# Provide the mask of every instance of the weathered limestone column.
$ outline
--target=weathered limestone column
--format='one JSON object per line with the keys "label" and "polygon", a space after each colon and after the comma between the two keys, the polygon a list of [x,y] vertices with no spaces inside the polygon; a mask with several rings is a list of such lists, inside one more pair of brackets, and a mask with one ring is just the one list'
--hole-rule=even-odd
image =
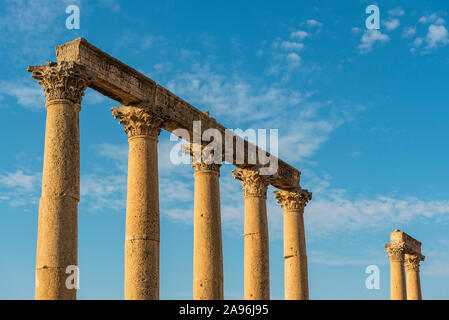
{"label": "weathered limestone column", "polygon": [[163,119],[145,108],[137,107],[115,107],[111,109],[114,117],[120,119],[119,123],[125,125],[125,131],[128,135],[129,149],[126,224],[125,255],[125,300],[159,300],[159,261],[160,227],[158,177],[158,162],[157,145]]}
{"label": "weathered limestone column", "polygon": [[214,161],[203,161],[203,147],[193,143],[189,145],[185,145],[183,149],[185,153],[190,153],[192,157],[192,166],[194,170],[194,233],[193,298],[196,300],[220,300],[224,298],[223,281],[223,264],[222,241],[221,218],[220,197],[219,180],[221,163],[214,163]]}
{"label": "weathered limestone column", "polygon": [[80,186],[79,182],[80,174],[79,115],[83,93],[94,76],[82,66],[73,62],[52,62],[42,66],[34,66],[27,68],[45,89],[47,114],[42,185],[42,194],[39,205],[36,271],[36,286],[35,295],[36,299],[76,299],[76,283],[72,283],[68,277],[73,275],[73,270],[77,270],[77,227],[78,205],[80,197]]}
{"label": "weathered limestone column", "polygon": [[274,192],[275,198],[282,206],[284,213],[284,247],[285,269],[285,300],[309,300],[308,279],[306,247],[304,224],[303,215],[305,206],[312,198],[312,194],[305,189],[298,189],[294,190],[282,190]]}
{"label": "weathered limestone column", "polygon": [[390,276],[391,286],[391,300],[406,300],[407,298],[405,278],[404,263],[404,259],[405,247],[404,243],[394,243],[396,242],[386,245],[388,255],[389,255],[391,272]]}
{"label": "weathered limestone column", "polygon": [[422,300],[421,286],[420,277],[420,271],[419,269],[420,265],[420,261],[424,261],[424,256],[415,254],[405,254],[406,283],[407,291],[407,300]]}
{"label": "weathered limestone column", "polygon": [[261,176],[257,170],[243,169],[233,170],[234,178],[240,180],[244,191],[245,207],[244,237],[245,241],[244,246],[244,298],[247,300],[270,300],[269,264],[269,242],[266,205],[267,189],[269,185],[269,179],[265,176]]}

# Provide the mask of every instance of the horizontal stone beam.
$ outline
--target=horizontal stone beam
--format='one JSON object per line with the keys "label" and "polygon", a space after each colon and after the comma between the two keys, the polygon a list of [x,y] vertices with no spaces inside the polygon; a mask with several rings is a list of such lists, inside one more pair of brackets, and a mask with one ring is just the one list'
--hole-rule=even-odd
{"label": "horizontal stone beam", "polygon": [[[224,135],[226,128],[209,116],[175,95],[146,76],[95,47],[82,38],[78,39],[56,47],[57,61],[74,61],[84,66],[90,71],[96,72],[96,79],[90,84],[91,88],[117,101],[122,105],[131,106],[141,104],[155,109],[171,120],[165,123],[163,128],[171,132],[179,128],[186,129],[193,137],[193,121],[201,121],[202,131],[211,128],[216,128]],[[296,169],[278,158],[278,168],[276,173],[271,176],[272,185],[282,189],[298,188],[300,181],[300,172]],[[257,168],[265,166],[259,163],[251,164],[247,163],[240,164],[232,163],[239,168]],[[249,159],[247,150],[252,150],[252,145],[244,139],[245,153],[245,159]],[[242,138],[234,134],[234,139],[238,140]],[[260,148],[256,148],[257,151],[266,152]]]}
{"label": "horizontal stone beam", "polygon": [[391,243],[399,243],[399,244],[403,243],[404,245],[405,251],[408,253],[414,254],[421,255],[421,242],[415,239],[406,233],[397,229],[391,234]]}

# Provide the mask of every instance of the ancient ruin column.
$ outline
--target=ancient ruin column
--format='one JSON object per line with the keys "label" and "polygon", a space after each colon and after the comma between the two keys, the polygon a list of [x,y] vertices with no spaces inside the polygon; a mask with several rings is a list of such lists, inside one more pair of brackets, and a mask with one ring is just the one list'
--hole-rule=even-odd
{"label": "ancient ruin column", "polygon": [[46,122],[45,145],[42,184],[42,194],[39,205],[36,271],[36,286],[35,295],[36,299],[76,299],[77,277],[78,272],[77,261],[77,226],[78,204],[80,197],[80,186],[79,181],[80,173],[79,116],[82,97],[86,88],[94,75],[81,66],[73,62],[52,62],[42,66],[33,66],[28,68],[34,78],[44,87],[46,98],[47,118]]}
{"label": "ancient ruin column", "polygon": [[234,178],[240,180],[244,191],[245,207],[244,238],[244,298],[247,300],[266,300],[270,299],[269,264],[269,242],[266,203],[266,195],[269,182],[266,176],[261,176],[257,170],[243,169],[233,170]]}
{"label": "ancient ruin column", "polygon": [[284,247],[285,269],[285,300],[309,300],[308,279],[306,247],[304,224],[303,215],[305,206],[312,198],[312,194],[305,189],[298,189],[294,190],[282,190],[274,192],[276,198],[283,208],[284,216]]}
{"label": "ancient ruin column", "polygon": [[419,269],[420,265],[420,261],[424,261],[424,256],[415,254],[405,254],[405,263],[406,277],[407,299],[410,300],[422,300],[421,286],[420,277],[420,271]]}
{"label": "ancient ruin column", "polygon": [[163,119],[145,108],[137,107],[115,107],[111,109],[114,117],[120,119],[119,123],[124,125],[125,131],[128,135],[129,149],[126,224],[125,255],[125,300],[154,300],[159,299],[159,261],[160,227],[158,181],[158,162],[157,145]]}
{"label": "ancient ruin column", "polygon": [[219,180],[221,163],[216,163],[208,161],[203,161],[201,154],[203,148],[196,144],[192,144],[185,147],[183,152],[189,152],[192,156],[192,166],[194,170],[194,233],[193,298],[196,300],[222,300],[224,295],[223,284],[223,264],[222,241],[220,197]]}
{"label": "ancient ruin column", "polygon": [[390,276],[391,288],[391,300],[407,300],[405,277],[404,266],[404,259],[405,247],[403,243],[392,243],[387,245],[386,246],[390,261],[390,268],[391,272]]}

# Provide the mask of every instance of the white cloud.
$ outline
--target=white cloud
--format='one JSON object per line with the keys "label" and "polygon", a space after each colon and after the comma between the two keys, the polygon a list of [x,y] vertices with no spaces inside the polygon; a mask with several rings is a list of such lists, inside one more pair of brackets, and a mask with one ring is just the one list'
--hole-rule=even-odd
{"label": "white cloud", "polygon": [[287,55],[287,61],[289,69],[291,69],[295,68],[299,66],[301,62],[301,58],[298,54],[294,53],[291,53]]}
{"label": "white cloud", "polygon": [[431,23],[439,25],[445,24],[445,20],[437,15],[438,14],[435,13],[431,14],[422,16],[419,20],[420,23],[427,24],[431,24]]}
{"label": "white cloud", "polygon": [[358,34],[363,31],[361,29],[357,27],[353,27],[351,30],[351,32],[355,34]]}
{"label": "white cloud", "polygon": [[402,33],[402,37],[405,38],[409,38],[413,37],[416,33],[416,28],[414,27],[406,27],[408,28],[404,28]]}
{"label": "white cloud", "polygon": [[304,44],[297,42],[283,41],[280,46],[281,46],[282,49],[290,51],[299,51],[303,49],[304,49]]}
{"label": "white cloud", "polygon": [[318,21],[313,19],[310,19],[306,21],[306,24],[311,27],[320,27],[324,24]]}
{"label": "white cloud", "polygon": [[368,230],[374,228],[381,228],[386,230],[397,227],[421,218],[426,219],[441,216],[449,217],[449,201],[445,200],[435,200],[425,201],[414,198],[396,198],[389,196],[380,195],[370,198],[360,198],[350,199],[344,190],[326,190],[327,194],[315,194],[314,198],[306,210],[306,220],[308,227],[312,229],[315,234],[340,232],[363,230]]}
{"label": "white cloud", "polygon": [[[245,122],[270,118],[284,108],[295,105],[301,98],[301,94],[296,91],[272,86],[258,85],[251,82],[240,77],[228,77],[212,72],[208,66],[203,66],[195,64],[191,73],[187,73],[179,74],[169,81],[167,87],[176,94],[183,97],[192,103],[206,110],[210,110],[212,118],[231,119],[235,125]],[[293,55],[290,58],[292,63],[297,62],[298,58]]]}
{"label": "white cloud", "polygon": [[24,84],[24,82],[20,81],[0,81],[0,94],[10,96],[16,99],[18,104],[33,110],[45,110],[45,99],[43,87],[36,83],[33,85]]}
{"label": "white cloud", "polygon": [[404,11],[401,7],[398,7],[391,9],[387,12],[389,14],[387,15],[394,16],[403,16],[405,12]]}
{"label": "white cloud", "polygon": [[86,206],[87,210],[94,211],[104,209],[123,211],[126,207],[126,174],[82,174],[80,180],[80,190],[82,202],[79,204]]}
{"label": "white cloud", "polygon": [[417,47],[421,46],[424,41],[424,39],[423,38],[419,38],[419,37],[415,39],[413,43],[415,47]]}
{"label": "white cloud", "polygon": [[426,38],[427,45],[426,49],[433,49],[439,46],[446,46],[449,42],[448,32],[446,28],[442,25],[436,26],[438,25],[430,25],[428,29],[428,32]]}
{"label": "white cloud", "polygon": [[299,40],[300,41],[301,41],[309,35],[307,32],[300,30],[296,30],[298,31],[295,31],[290,34],[290,38]]}
{"label": "white cloud", "polygon": [[393,19],[389,20],[383,21],[384,26],[388,29],[386,30],[395,30],[398,26],[399,28],[400,23],[399,19]]}
{"label": "white cloud", "polygon": [[40,183],[41,178],[39,174],[27,174],[22,171],[24,170],[17,170],[17,171],[5,174],[0,174],[0,186],[3,187],[15,189],[16,188],[22,189],[30,191],[36,188]]}
{"label": "white cloud", "polygon": [[368,53],[372,50],[373,47],[376,42],[387,42],[391,39],[386,35],[381,33],[380,31],[372,29],[373,30],[367,30],[363,35],[361,39],[361,44],[358,46],[359,52],[363,54]]}

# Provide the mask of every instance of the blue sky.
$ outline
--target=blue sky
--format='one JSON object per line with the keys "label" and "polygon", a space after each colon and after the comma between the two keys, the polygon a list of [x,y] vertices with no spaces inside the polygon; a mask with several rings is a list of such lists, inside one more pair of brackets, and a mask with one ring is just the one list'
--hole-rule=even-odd
{"label": "blue sky", "polygon": [[[54,47],[82,36],[94,45],[150,77],[230,128],[279,129],[279,156],[302,171],[302,186],[313,192],[313,198],[305,213],[311,299],[389,299],[389,265],[384,246],[393,230],[399,228],[423,242],[422,286],[424,299],[449,299],[449,200],[448,139],[449,93],[447,79],[449,72],[449,7],[447,1],[283,1],[281,5],[271,1],[165,1],[2,1],[0,5],[0,108],[2,114],[0,172],[0,299],[34,299],[34,277],[37,225],[44,143],[45,114],[43,90],[26,71],[26,67],[56,60]],[[126,193],[127,137],[108,109],[119,104],[88,89],[80,116],[81,154],[81,201],[79,205],[79,233],[80,299],[122,299]],[[193,211],[193,174],[189,165],[174,166],[169,160],[169,153],[174,144],[167,132],[162,132],[159,143],[161,231],[161,299],[192,299]],[[223,165],[221,172],[225,299],[243,299],[243,198],[240,183],[232,178],[230,165]],[[268,195],[271,295],[273,299],[283,299],[282,213],[269,188]],[[381,25],[379,31],[367,31],[365,8],[371,4],[379,5]],[[65,8],[71,4],[79,5],[81,12],[80,30],[67,30]],[[380,290],[365,289],[365,267],[375,264],[380,267]]]}

